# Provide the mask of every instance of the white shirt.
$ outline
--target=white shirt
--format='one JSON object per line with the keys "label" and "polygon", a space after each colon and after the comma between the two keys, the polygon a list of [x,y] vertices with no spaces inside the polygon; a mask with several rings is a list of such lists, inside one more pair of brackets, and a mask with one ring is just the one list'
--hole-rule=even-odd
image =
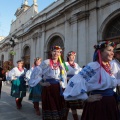
{"label": "white shirt", "polygon": [[15,77],[19,77],[23,75],[25,75],[26,71],[27,71],[25,67],[21,72],[18,68],[19,67],[14,67],[8,74],[8,75],[10,79],[11,80],[15,78]]}
{"label": "white shirt", "polygon": [[71,67],[68,62],[65,62],[68,68],[67,75],[74,75],[79,73],[82,69],[76,62],[75,64],[75,68]]}
{"label": "white shirt", "polygon": [[[61,68],[56,69],[52,69],[50,65],[50,59],[46,59],[48,60],[43,61],[39,66],[35,67],[32,73],[30,78],[29,83],[30,86],[34,86],[39,83],[42,79],[42,75],[44,80],[46,79],[50,79],[55,78],[53,79],[61,80],[60,69]],[[64,89],[67,83],[66,80],[67,82],[66,77],[66,73],[63,77],[64,79],[64,83],[63,81],[62,87],[64,87]]]}
{"label": "white shirt", "polygon": [[[112,73],[113,73],[117,80],[118,84],[119,87],[120,85],[120,63],[117,59],[113,59],[115,60],[112,60],[110,64],[111,64]],[[116,88],[114,90],[116,93]]]}
{"label": "white shirt", "polygon": [[[117,80],[114,76],[110,76],[104,69],[105,68],[102,68],[98,62],[92,62],[90,63],[81,70],[78,74],[73,76],[69,81],[67,86],[63,94],[65,99],[67,100],[71,100],[82,99],[84,100],[88,98],[87,93],[87,92],[95,90],[104,90],[110,88],[115,88],[117,84]],[[100,77],[101,75],[101,83],[99,83]]]}

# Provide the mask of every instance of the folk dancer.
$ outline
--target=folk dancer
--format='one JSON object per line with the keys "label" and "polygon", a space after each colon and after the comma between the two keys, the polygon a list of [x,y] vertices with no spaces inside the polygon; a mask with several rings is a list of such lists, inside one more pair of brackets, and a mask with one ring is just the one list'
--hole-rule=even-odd
{"label": "folk dancer", "polygon": [[[67,80],[70,81],[68,80],[74,76],[74,75],[79,73],[82,69],[77,63],[75,63],[76,52],[72,51],[68,52],[67,56],[67,60],[66,64],[68,68],[67,75]],[[69,112],[69,109],[73,110],[72,111],[72,113],[74,120],[78,120],[77,110],[75,109],[81,109],[82,107],[82,101],[80,100],[73,100],[65,102],[67,103],[67,106]],[[67,115],[68,113],[67,111]]]}
{"label": "folk dancer", "polygon": [[[82,115],[81,120],[118,120],[118,111],[116,101],[114,96],[114,92],[113,90],[120,81],[117,81],[117,80],[113,75],[111,71],[110,63],[109,63],[112,59],[114,55],[114,52],[113,52],[115,45],[113,42],[106,41],[106,42],[99,44],[95,46],[94,61],[85,66],[78,74],[74,76],[70,79],[66,88],[63,94],[64,94],[64,98],[69,101],[70,100],[75,100],[79,99],[86,100]],[[89,96],[88,97],[87,92],[91,92],[91,95]]]}
{"label": "folk dancer", "polygon": [[26,86],[25,75],[27,70],[26,69],[25,67],[24,69],[24,61],[22,60],[18,60],[17,63],[17,67],[14,67],[8,74],[9,79],[12,80],[11,91],[11,96],[14,97],[15,97],[15,98],[17,109],[21,109],[22,107],[22,101],[24,96],[25,98],[26,94]]}
{"label": "folk dancer", "polygon": [[[62,50],[60,46],[53,46],[51,49],[51,58],[43,61],[40,66],[35,67],[31,75],[31,80],[30,78],[29,84],[35,84],[39,82],[42,87],[43,85],[42,92],[42,119],[45,120],[64,120],[66,116],[66,111],[64,98],[62,94],[62,87],[65,87],[65,74],[63,74],[63,66],[61,66],[60,61],[59,59],[61,54]],[[44,81],[45,82],[42,82],[42,78]],[[43,75],[43,78],[42,77]]]}
{"label": "folk dancer", "polygon": [[34,59],[34,65],[31,69],[27,71],[26,76],[27,81],[29,86],[30,86],[30,91],[29,89],[30,93],[29,96],[29,100],[32,100],[36,113],[36,115],[40,115],[39,103],[41,100],[41,87],[39,83],[39,82],[36,81],[36,84],[30,84],[32,83],[31,81],[29,85],[29,83],[30,77],[32,72],[35,67],[40,65],[41,63],[41,58],[38,57]]}

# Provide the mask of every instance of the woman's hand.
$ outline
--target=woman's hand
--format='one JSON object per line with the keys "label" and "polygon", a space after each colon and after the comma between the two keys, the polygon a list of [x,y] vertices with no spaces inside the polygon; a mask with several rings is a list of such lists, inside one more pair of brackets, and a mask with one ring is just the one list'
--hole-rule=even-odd
{"label": "woman's hand", "polygon": [[102,95],[100,94],[96,94],[94,95],[90,95],[86,101],[88,102],[92,102],[99,101],[102,99]]}
{"label": "woman's hand", "polygon": [[40,82],[40,85],[43,86],[49,86],[52,85],[48,82]]}
{"label": "woman's hand", "polygon": [[0,78],[0,80],[3,80],[3,78]]}

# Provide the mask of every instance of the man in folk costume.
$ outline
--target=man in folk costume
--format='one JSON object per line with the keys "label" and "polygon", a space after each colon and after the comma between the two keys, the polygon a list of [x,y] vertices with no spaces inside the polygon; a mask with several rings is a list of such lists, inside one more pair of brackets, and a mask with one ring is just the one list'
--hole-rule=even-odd
{"label": "man in folk costume", "polygon": [[38,57],[34,59],[34,65],[31,69],[27,71],[26,75],[26,79],[28,83],[29,87],[30,85],[30,91],[29,89],[30,93],[29,96],[29,100],[32,100],[36,113],[36,115],[40,115],[39,103],[41,100],[41,96],[42,88],[39,83],[39,82],[35,84],[29,84],[30,77],[32,72],[35,67],[40,65],[41,63],[41,58]]}
{"label": "man in folk costume", "polygon": [[[75,61],[76,56],[76,52],[72,51],[68,52],[67,56],[67,60],[66,64],[68,68],[67,75],[67,80],[70,81],[68,80],[74,76],[74,75],[79,73],[82,69]],[[70,100],[72,101],[68,101],[66,102],[68,110],[67,113],[68,114],[70,108],[72,111],[72,113],[74,120],[78,120],[79,119],[77,113],[77,109],[81,109],[82,108],[82,104],[81,100]]]}
{"label": "man in folk costume", "polygon": [[[112,69],[112,72],[116,78],[116,79],[120,79],[120,44],[117,44],[117,45],[114,51],[114,59],[111,61],[111,69]],[[115,90],[116,93],[120,96],[120,85],[117,86]],[[118,102],[118,107],[119,107],[119,119],[120,119],[120,100],[119,100],[119,102]],[[120,99],[120,98],[119,98]]]}
{"label": "man in folk costume", "polygon": [[25,75],[27,70],[26,69],[25,67],[24,69],[24,61],[22,60],[18,60],[17,62],[17,66],[15,67],[10,71],[9,72],[8,74],[9,80],[12,80],[11,91],[11,96],[14,97],[15,97],[16,105],[17,109],[21,109],[22,107],[22,101],[24,96],[25,98],[26,94],[26,86]]}
{"label": "man in folk costume", "polygon": [[[42,86],[43,86],[42,91],[42,119],[45,120],[65,120],[66,115],[66,111],[64,98],[62,94],[62,90],[65,86],[65,71],[63,67],[63,65],[61,65],[61,60],[60,58],[62,50],[60,46],[53,46],[51,49],[51,58],[43,61],[39,66],[35,67],[31,75],[31,77],[29,83],[30,84],[34,84],[35,86],[37,82],[38,83]],[[42,81],[43,79],[43,83]]]}
{"label": "man in folk costume", "polygon": [[[73,76],[69,81],[67,86],[63,94],[65,99],[69,101],[70,100],[74,100],[81,99],[86,101],[84,106],[82,115],[81,120],[118,120],[118,110],[116,100],[114,96],[114,92],[113,90],[120,82],[120,80],[117,80],[113,74],[112,73],[111,69],[110,62],[113,58],[114,54],[113,50],[114,50],[115,45],[113,42],[107,41],[105,42],[104,42],[95,46],[95,50],[93,62],[91,62],[84,67],[78,74]],[[87,92],[90,92],[91,94],[92,95],[88,96]]]}

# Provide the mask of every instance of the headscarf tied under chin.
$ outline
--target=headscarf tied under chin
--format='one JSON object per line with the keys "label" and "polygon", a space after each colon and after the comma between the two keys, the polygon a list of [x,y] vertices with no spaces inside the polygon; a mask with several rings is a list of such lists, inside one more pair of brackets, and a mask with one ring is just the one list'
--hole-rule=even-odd
{"label": "headscarf tied under chin", "polygon": [[[95,50],[93,57],[93,61],[98,61],[100,65],[100,69],[102,65],[101,51],[101,50],[107,48],[105,47],[111,46],[115,48],[116,44],[113,42],[108,41],[104,42],[100,44],[94,46]],[[101,73],[100,76],[99,83],[101,83]]]}

